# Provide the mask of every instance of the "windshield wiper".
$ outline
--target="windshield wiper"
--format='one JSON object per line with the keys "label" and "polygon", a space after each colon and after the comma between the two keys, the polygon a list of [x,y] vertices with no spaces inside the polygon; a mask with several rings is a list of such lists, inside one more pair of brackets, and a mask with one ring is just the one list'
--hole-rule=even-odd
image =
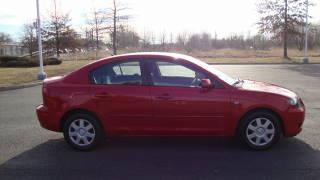
{"label": "windshield wiper", "polygon": [[234,86],[241,83],[241,84],[245,81],[239,78],[237,78],[236,82],[233,83],[233,87]]}

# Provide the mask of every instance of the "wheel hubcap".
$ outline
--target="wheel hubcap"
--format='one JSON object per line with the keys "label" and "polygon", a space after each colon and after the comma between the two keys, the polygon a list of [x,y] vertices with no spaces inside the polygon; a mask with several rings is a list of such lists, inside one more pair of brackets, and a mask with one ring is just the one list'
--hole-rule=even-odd
{"label": "wheel hubcap", "polygon": [[262,127],[261,127],[256,130],[256,134],[261,136],[264,135],[265,131],[266,130]]}
{"label": "wheel hubcap", "polygon": [[262,146],[267,144],[271,142],[274,137],[275,132],[275,128],[274,125],[271,120],[270,120],[266,118],[255,118],[249,123],[246,130],[246,134],[247,138],[250,142],[251,143],[257,146]]}
{"label": "wheel hubcap", "polygon": [[83,136],[87,133],[85,129],[81,128],[80,128],[78,133],[79,133],[80,136]]}
{"label": "wheel hubcap", "polygon": [[76,144],[76,145],[83,146],[90,145],[93,141],[95,137],[95,131],[94,127],[88,120],[82,119],[76,119],[70,124],[69,129],[69,136],[72,142]]}

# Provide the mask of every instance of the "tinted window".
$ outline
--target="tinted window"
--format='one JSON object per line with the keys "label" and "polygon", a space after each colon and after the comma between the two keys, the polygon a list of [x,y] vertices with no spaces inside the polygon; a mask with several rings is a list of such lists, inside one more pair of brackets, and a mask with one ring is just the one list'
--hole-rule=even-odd
{"label": "tinted window", "polygon": [[205,76],[203,73],[195,71],[185,66],[178,64],[169,62],[161,61],[154,61],[151,66],[151,72],[152,80],[154,85],[163,86],[169,86],[190,87],[199,87],[200,85],[201,79],[205,78]]}
{"label": "tinted window", "polygon": [[113,63],[105,65],[95,70],[91,73],[92,81],[96,84],[127,84],[138,85],[142,84],[141,70],[139,61],[131,61],[129,62]]}
{"label": "tinted window", "polygon": [[140,75],[141,77],[141,72],[139,62],[127,62],[119,64],[113,66],[113,68],[112,68],[116,75]]}
{"label": "tinted window", "polygon": [[172,77],[185,77],[194,78],[195,76],[195,71],[192,70],[185,67],[181,65],[176,64],[168,62],[163,62],[159,61],[157,62],[156,62],[160,72],[161,76]]}

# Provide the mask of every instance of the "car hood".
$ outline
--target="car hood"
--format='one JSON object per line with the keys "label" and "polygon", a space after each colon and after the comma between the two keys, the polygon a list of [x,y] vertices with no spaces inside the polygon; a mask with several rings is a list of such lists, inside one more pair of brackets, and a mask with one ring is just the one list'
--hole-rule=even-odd
{"label": "car hood", "polygon": [[285,88],[272,84],[256,81],[248,80],[244,80],[241,87],[239,87],[245,90],[253,91],[270,93],[275,94],[281,95],[290,98],[296,98],[297,96],[297,94]]}

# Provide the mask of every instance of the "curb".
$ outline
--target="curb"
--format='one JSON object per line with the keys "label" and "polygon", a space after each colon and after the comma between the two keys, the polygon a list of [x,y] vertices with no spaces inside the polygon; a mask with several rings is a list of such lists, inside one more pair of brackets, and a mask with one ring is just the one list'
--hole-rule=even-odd
{"label": "curb", "polygon": [[0,91],[6,91],[25,88],[41,85],[42,83],[42,81],[38,81],[40,82],[27,83],[18,85],[6,86],[0,86]]}

